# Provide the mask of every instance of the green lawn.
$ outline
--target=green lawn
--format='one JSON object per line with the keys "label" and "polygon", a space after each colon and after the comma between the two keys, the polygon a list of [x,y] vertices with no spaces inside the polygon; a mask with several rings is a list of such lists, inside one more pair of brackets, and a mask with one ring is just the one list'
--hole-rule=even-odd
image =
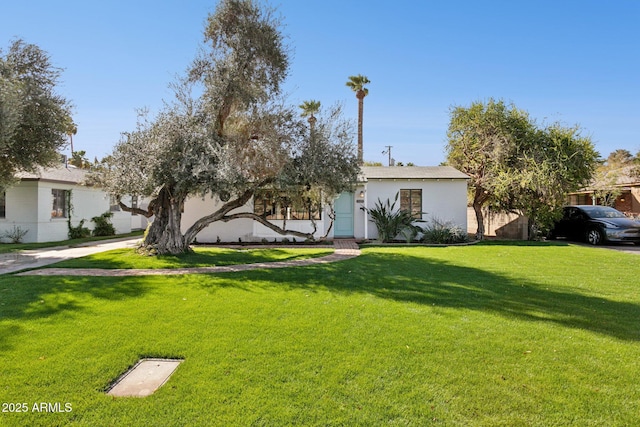
{"label": "green lawn", "polygon": [[131,268],[150,269],[219,266],[295,260],[328,255],[335,251],[331,248],[275,248],[237,249],[214,247],[195,247],[192,253],[180,255],[142,256],[136,253],[135,249],[121,249],[100,253],[80,259],[73,259],[49,265],[53,268],[86,268],[127,269]]}
{"label": "green lawn", "polygon": [[[0,413],[0,425],[157,426],[303,425],[590,426],[640,426],[640,257],[602,249],[562,244],[520,244],[496,243],[457,247],[369,247],[357,258],[328,265],[210,275],[109,278],[0,276],[0,403],[27,403],[28,413]],[[111,381],[144,356],[185,358],[173,377],[152,396],[141,398],[112,398],[103,393]],[[33,404],[41,402],[70,404],[71,413],[34,413]]]}

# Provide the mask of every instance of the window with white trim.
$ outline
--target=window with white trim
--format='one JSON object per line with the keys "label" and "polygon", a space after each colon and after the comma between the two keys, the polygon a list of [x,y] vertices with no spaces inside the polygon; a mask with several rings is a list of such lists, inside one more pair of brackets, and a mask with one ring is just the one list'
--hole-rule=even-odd
{"label": "window with white trim", "polygon": [[118,198],[114,195],[110,195],[110,212],[116,212],[121,210],[120,205],[119,207],[119,202]]}
{"label": "window with white trim", "polygon": [[52,196],[53,200],[51,218],[68,218],[68,197],[69,193],[67,190],[57,189],[52,189]]}
{"label": "window with white trim", "polygon": [[422,189],[400,189],[400,209],[409,211],[412,217],[416,219],[422,219]]}
{"label": "window with white trim", "polygon": [[271,193],[267,193],[260,195],[256,195],[254,199],[254,213],[268,220],[321,220],[321,210],[319,206],[315,204],[309,199],[305,202],[299,203],[293,203],[289,198],[284,195],[278,195]]}

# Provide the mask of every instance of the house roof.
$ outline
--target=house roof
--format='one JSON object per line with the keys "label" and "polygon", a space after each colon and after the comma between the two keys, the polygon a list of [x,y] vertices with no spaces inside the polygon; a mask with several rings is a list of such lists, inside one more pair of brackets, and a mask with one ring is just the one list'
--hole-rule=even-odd
{"label": "house roof", "polygon": [[20,172],[16,174],[17,178],[24,181],[43,181],[73,184],[82,184],[85,180],[88,171],[84,169],[81,169],[71,166],[66,167],[62,165],[54,168],[39,168],[34,172]]}
{"label": "house roof", "polygon": [[597,174],[591,182],[586,187],[568,194],[577,194],[590,193],[595,190],[614,187],[628,190],[632,187],[636,187],[640,186],[640,168],[636,165],[629,165],[616,169],[607,171],[603,174]]}
{"label": "house roof", "polygon": [[450,166],[430,166],[426,167],[412,166],[394,166],[390,167],[370,166],[363,166],[361,169],[361,180],[364,181],[374,179],[469,179],[469,176]]}

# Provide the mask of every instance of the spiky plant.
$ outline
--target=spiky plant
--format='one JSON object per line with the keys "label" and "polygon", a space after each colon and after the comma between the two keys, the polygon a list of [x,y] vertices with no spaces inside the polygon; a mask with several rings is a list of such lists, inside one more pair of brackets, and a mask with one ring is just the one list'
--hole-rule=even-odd
{"label": "spiky plant", "polygon": [[380,199],[375,203],[374,208],[364,208],[372,219],[370,219],[376,226],[378,230],[379,238],[382,242],[390,242],[397,236],[404,231],[412,235],[421,231],[422,229],[413,223],[420,222],[414,218],[409,210],[396,209],[396,204],[400,193],[396,193],[393,203],[388,199],[383,203]]}

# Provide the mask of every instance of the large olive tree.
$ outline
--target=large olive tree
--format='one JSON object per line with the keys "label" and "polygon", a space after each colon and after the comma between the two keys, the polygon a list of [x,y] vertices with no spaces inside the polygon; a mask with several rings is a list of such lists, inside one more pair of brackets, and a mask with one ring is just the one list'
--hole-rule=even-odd
{"label": "large olive tree", "polygon": [[[312,233],[300,233],[276,226],[250,210],[238,210],[260,191],[287,192],[292,196],[323,203],[353,185],[359,169],[351,143],[352,133],[350,124],[343,120],[339,107],[320,115],[312,134],[293,106],[282,101],[280,88],[288,70],[288,52],[273,12],[250,0],[223,0],[208,20],[205,35],[208,45],[191,67],[188,78],[176,85],[176,99],[155,117],[142,116],[137,130],[125,134],[110,157],[103,184],[116,195],[135,194],[153,198],[146,214],[154,217],[143,244],[161,253],[178,253],[186,251],[199,232],[214,221],[228,221],[239,218],[251,218],[280,233],[312,238]],[[220,202],[218,211],[206,213],[182,234],[181,229],[182,210],[186,199],[195,195],[214,197]]]}

